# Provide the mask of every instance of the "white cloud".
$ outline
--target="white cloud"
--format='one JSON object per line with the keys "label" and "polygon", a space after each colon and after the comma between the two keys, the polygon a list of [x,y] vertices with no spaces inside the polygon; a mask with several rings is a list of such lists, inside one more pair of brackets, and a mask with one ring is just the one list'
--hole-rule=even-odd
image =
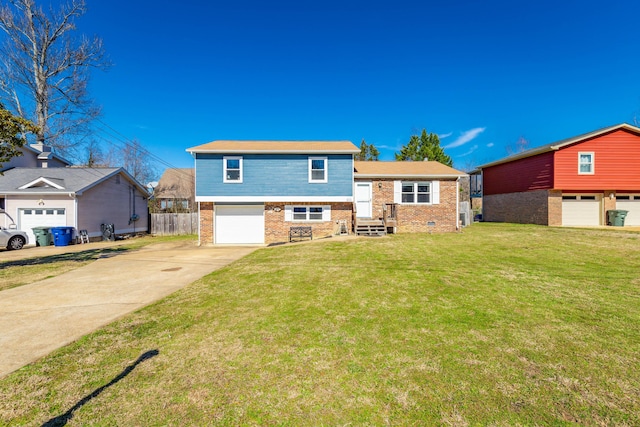
{"label": "white cloud", "polygon": [[490,144],[489,142],[486,146],[489,148],[493,147],[494,145],[494,144],[492,141]]}
{"label": "white cloud", "polygon": [[443,134],[438,134],[439,139],[444,139],[452,135],[453,133],[454,132],[451,132]]}
{"label": "white cloud", "polygon": [[457,138],[451,143],[443,147],[444,149],[455,148],[463,145],[471,141],[477,137],[481,133],[487,128],[484,127],[478,127],[464,132]]}
{"label": "white cloud", "polygon": [[457,156],[458,157],[462,157],[467,156],[471,154],[478,149],[478,145],[475,145],[472,147],[466,152]]}

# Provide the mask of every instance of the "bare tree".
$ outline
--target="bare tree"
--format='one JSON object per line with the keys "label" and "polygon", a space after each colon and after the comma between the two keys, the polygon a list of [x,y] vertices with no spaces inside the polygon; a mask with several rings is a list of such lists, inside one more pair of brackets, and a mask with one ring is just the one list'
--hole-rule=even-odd
{"label": "bare tree", "polygon": [[106,68],[110,64],[105,60],[101,39],[96,37],[90,38],[74,35],[75,21],[86,12],[85,0],[74,0],[46,12],[32,0],[8,0],[0,6],[0,28],[7,36],[5,43],[0,49],[0,99],[18,115],[31,120],[37,125],[36,140],[38,144],[46,143],[62,151],[70,149],[73,143],[71,139],[87,131],[87,124],[100,114],[100,110],[88,96],[87,87],[91,68]]}
{"label": "bare tree", "polygon": [[525,138],[522,136],[520,136],[517,141],[513,144],[508,144],[505,148],[509,156],[510,155],[511,155],[523,152],[529,149],[529,141]]}
{"label": "bare tree", "polygon": [[121,153],[121,165],[139,182],[143,184],[156,180],[158,174],[151,161],[149,152],[145,149],[139,141],[134,139],[134,140],[126,144]]}

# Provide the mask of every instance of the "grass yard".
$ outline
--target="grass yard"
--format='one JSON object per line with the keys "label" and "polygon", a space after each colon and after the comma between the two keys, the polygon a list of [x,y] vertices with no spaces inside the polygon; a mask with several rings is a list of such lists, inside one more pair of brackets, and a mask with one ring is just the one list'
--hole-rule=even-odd
{"label": "grass yard", "polygon": [[166,299],[106,327],[5,378],[0,381],[0,425],[188,425],[528,425],[640,425],[640,234],[615,230],[586,230],[478,223],[458,234],[406,235],[281,246],[260,250],[206,277]]}

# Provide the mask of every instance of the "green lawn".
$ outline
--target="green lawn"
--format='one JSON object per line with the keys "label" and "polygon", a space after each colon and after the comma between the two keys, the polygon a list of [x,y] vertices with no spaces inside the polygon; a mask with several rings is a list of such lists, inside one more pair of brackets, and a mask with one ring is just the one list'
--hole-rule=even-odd
{"label": "green lawn", "polygon": [[616,230],[585,230],[477,223],[460,234],[408,235],[341,241],[328,241],[266,248],[208,276],[164,300],[123,319],[0,381],[0,425],[65,425],[285,425],[640,425],[640,234]]}

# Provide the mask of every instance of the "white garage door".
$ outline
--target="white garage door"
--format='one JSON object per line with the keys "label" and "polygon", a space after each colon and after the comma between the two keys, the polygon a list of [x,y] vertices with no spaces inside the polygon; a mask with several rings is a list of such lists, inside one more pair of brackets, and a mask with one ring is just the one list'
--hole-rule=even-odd
{"label": "white garage door", "polygon": [[264,205],[217,205],[215,208],[215,223],[214,227],[216,244],[260,244],[264,243]]}
{"label": "white garage door", "polygon": [[46,227],[66,226],[66,213],[65,209],[20,209],[18,226],[20,230],[25,231],[28,235],[30,245],[36,243],[32,228],[41,226]]}
{"label": "white garage door", "polygon": [[625,219],[625,226],[640,226],[640,195],[616,195],[616,209],[621,210],[627,210],[628,213]]}
{"label": "white garage door", "polygon": [[599,195],[563,195],[562,206],[562,224],[566,226],[595,226],[602,225],[601,216],[601,199]]}

